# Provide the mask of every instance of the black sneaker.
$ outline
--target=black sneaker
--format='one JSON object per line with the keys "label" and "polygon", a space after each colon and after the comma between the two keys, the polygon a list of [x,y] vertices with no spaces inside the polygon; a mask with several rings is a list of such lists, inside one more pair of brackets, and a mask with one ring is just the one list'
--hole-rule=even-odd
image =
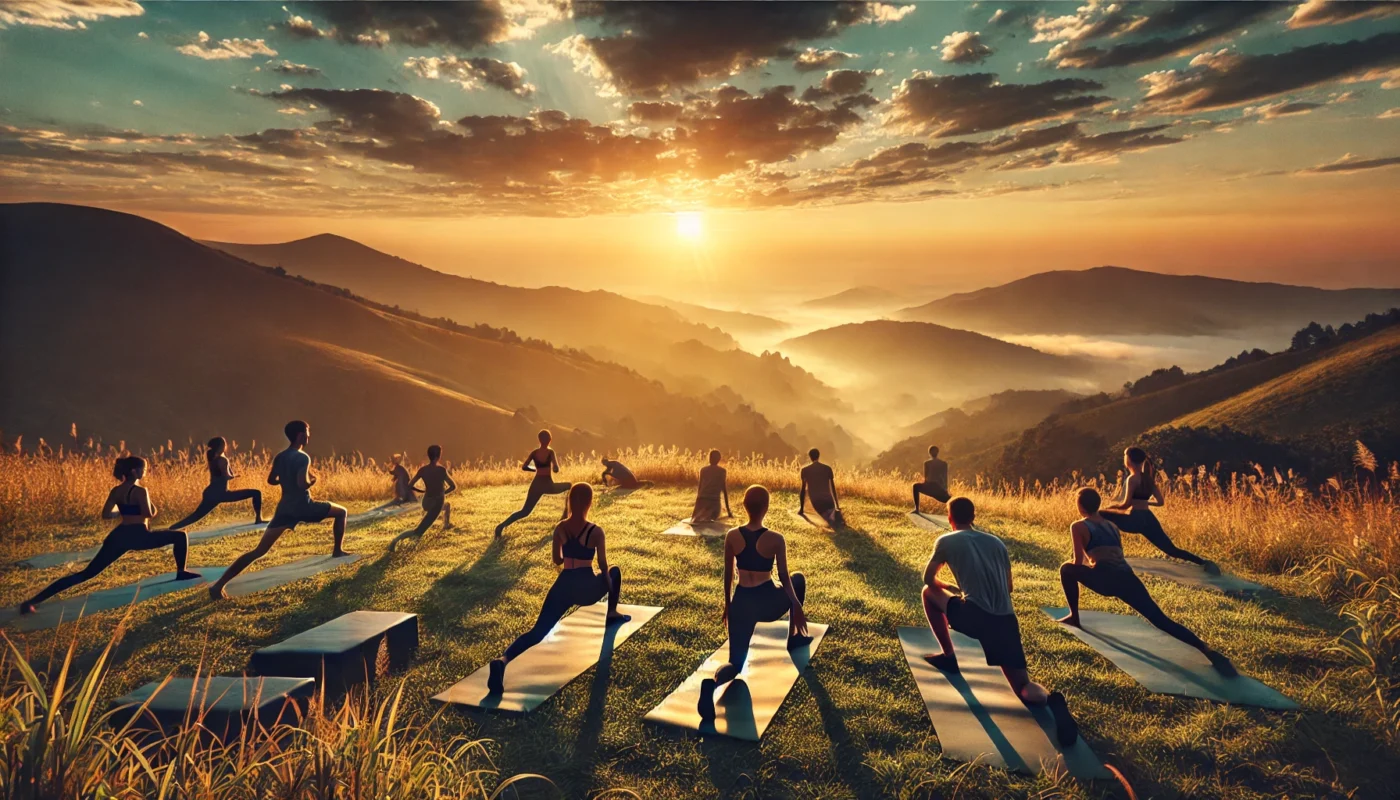
{"label": "black sneaker", "polygon": [[800,635],[790,635],[787,640],[787,650],[792,651],[810,645],[814,640],[812,636]]}
{"label": "black sneaker", "polygon": [[714,699],[714,695],[717,685],[713,678],[706,678],[701,681],[700,688],[700,696],[697,705],[697,710],[702,720],[714,720],[716,713]]}
{"label": "black sneaker", "polygon": [[504,691],[504,675],[506,667],[506,662],[501,659],[495,659],[489,663],[488,689],[491,695],[501,695]]}
{"label": "black sneaker", "polygon": [[1060,691],[1050,692],[1047,701],[1047,705],[1055,721],[1057,740],[1062,748],[1072,747],[1078,739],[1078,726],[1068,708],[1066,699]]}
{"label": "black sneaker", "polygon": [[940,653],[935,655],[925,655],[924,657],[927,662],[936,668],[947,673],[956,674],[960,674],[960,669],[955,655],[944,653]]}

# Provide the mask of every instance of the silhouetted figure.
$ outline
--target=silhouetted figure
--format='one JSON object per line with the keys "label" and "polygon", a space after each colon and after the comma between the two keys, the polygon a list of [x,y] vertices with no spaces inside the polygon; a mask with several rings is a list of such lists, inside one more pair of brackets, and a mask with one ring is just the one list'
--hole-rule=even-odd
{"label": "silhouetted figure", "polygon": [[522,470],[535,473],[528,490],[525,502],[521,509],[513,513],[496,528],[495,535],[498,539],[511,524],[530,515],[542,496],[564,493],[569,490],[570,484],[566,482],[555,482],[552,476],[560,470],[556,455],[549,445],[553,438],[549,430],[541,430],[538,435],[539,447],[531,453],[522,464]]}
{"label": "silhouetted figure", "polygon": [[[941,648],[941,653],[924,655],[929,664],[949,674],[960,672],[949,628],[980,641],[987,665],[1000,667],[1013,692],[1028,706],[1048,705],[1056,720],[1057,736],[1062,746],[1070,746],[1077,738],[1077,724],[1069,713],[1064,696],[1030,680],[1019,627],[1011,602],[1012,577],[1008,551],[999,537],[974,529],[975,507],[970,499],[958,496],[948,502],[948,521],[953,530],[938,537],[924,574],[923,605],[930,627]],[[949,566],[957,585],[946,584],[937,577],[944,565]]]}
{"label": "silhouetted figure", "polygon": [[[412,530],[399,535],[389,545],[391,550],[402,540],[408,538],[419,538],[426,532],[441,514],[443,518],[443,531],[453,530],[451,519],[451,504],[445,501],[446,494],[458,488],[445,467],[440,463],[442,452],[441,446],[434,444],[427,449],[429,463],[420,467],[410,482],[410,489],[416,492],[421,491],[423,495],[422,504],[424,515],[419,524]],[[423,485],[422,491],[416,488],[420,480]]]}
{"label": "silhouetted figure", "polygon": [[709,464],[700,470],[697,496],[691,517],[691,523],[704,523],[717,521],[720,516],[722,498],[724,516],[732,517],[727,490],[727,471],[720,465],[721,453],[716,449],[709,452]]}
{"label": "silhouetted figure", "polygon": [[261,491],[254,489],[231,490],[227,487],[231,479],[239,477],[231,472],[229,460],[225,454],[227,443],[223,437],[214,437],[208,441],[206,456],[210,477],[209,484],[204,491],[200,503],[192,513],[169,527],[172,529],[181,530],[203,519],[219,505],[226,503],[251,500],[255,516],[254,524],[264,523],[261,512],[262,504]]}
{"label": "silhouetted figure", "polygon": [[923,465],[924,482],[912,484],[914,509],[915,514],[920,512],[920,495],[925,495],[945,504],[951,499],[947,489],[948,483],[948,467],[947,463],[938,458],[939,450],[938,446],[930,446],[928,450],[930,458]]}
{"label": "silhouetted figure", "polygon": [[334,503],[312,500],[310,490],[317,483],[317,477],[310,467],[310,457],[303,451],[310,438],[309,424],[300,420],[293,420],[283,428],[290,446],[275,457],[267,479],[268,484],[281,487],[282,495],[272,519],[256,547],[238,557],[210,589],[211,598],[226,599],[224,587],[259,558],[266,555],[282,534],[302,523],[318,523],[329,517],[333,519],[333,544],[332,557],[342,557],[349,554],[342,548],[348,513],[346,508]]}
{"label": "silhouetted figure", "polygon": [[[607,624],[611,625],[626,622],[631,618],[617,610],[621,587],[621,574],[618,566],[608,566],[605,531],[586,519],[594,497],[592,487],[585,483],[576,483],[570,488],[567,504],[568,516],[556,526],[553,537],[553,562],[562,569],[546,596],[534,626],[510,645],[502,656],[492,661],[489,667],[488,688],[494,695],[504,692],[504,676],[508,663],[530,648],[541,642],[572,607],[593,605],[606,596],[608,600]],[[596,555],[599,571],[595,574],[592,567]]]}
{"label": "silhouetted figure", "polygon": [[1124,453],[1124,464],[1129,473],[1119,503],[1106,508],[1100,515],[1123,532],[1140,534],[1167,556],[1198,564],[1211,574],[1218,575],[1220,571],[1217,565],[1175,545],[1149,507],[1161,507],[1164,503],[1163,496],[1155,481],[1155,468],[1144,449],[1130,446]]}
{"label": "silhouetted figure", "polygon": [[799,501],[799,514],[805,514],[806,501],[810,501],[813,509],[833,526],[840,527],[843,523],[834,480],[834,472],[830,467],[820,461],[820,451],[814,448],[809,451],[810,464],[800,470],[801,485]]}
{"label": "silhouetted figure", "polygon": [[619,461],[608,456],[604,456],[601,462],[604,467],[600,481],[604,486],[608,485],[610,479],[619,489],[641,489],[643,485],[627,467]]}
{"label": "silhouetted figure", "polygon": [[[791,650],[810,644],[813,638],[807,635],[808,626],[803,607],[806,587],[805,576],[799,572],[789,574],[786,543],[783,536],[764,527],[763,522],[769,508],[770,496],[766,487],[755,485],[746,490],[743,501],[748,517],[746,525],[727,531],[724,548],[724,609],[722,619],[726,623],[729,640],[729,662],[719,667],[712,678],[702,679],[697,711],[704,720],[715,717],[715,689],[735,679],[742,670],[747,658],[753,633],[758,623],[775,621],[790,613],[787,647]],[[774,584],[772,572],[776,561],[780,585]],[[739,587],[734,587],[736,568]]]}
{"label": "silhouetted figure", "polygon": [[112,476],[121,482],[110,491],[103,504],[101,518],[105,520],[120,519],[119,525],[107,535],[97,553],[83,569],[54,581],[37,594],[19,605],[20,614],[33,614],[38,604],[59,593],[95,577],[126,553],[172,546],[176,570],[176,580],[191,580],[202,576],[185,569],[189,537],[181,530],[149,531],[147,522],[158,514],[146,488],[140,482],[145,473],[146,461],[136,455],[116,459]]}
{"label": "silhouetted figure", "polygon": [[402,464],[403,453],[395,453],[391,458],[391,466],[388,471],[394,482],[394,497],[392,502],[396,504],[406,503],[414,499],[414,492],[411,486],[411,480],[408,472]]}
{"label": "silhouetted figure", "polygon": [[1147,589],[1124,559],[1119,529],[1099,513],[1102,498],[1094,488],[1085,488],[1078,491],[1077,508],[1084,518],[1072,525],[1073,560],[1061,564],[1060,576],[1069,611],[1060,622],[1079,627],[1079,584],[1083,585],[1098,594],[1122,600],[1145,618],[1155,627],[1202,652],[1222,675],[1232,677],[1238,674],[1228,658],[1211,648],[1184,626],[1169,618],[1152,599]]}

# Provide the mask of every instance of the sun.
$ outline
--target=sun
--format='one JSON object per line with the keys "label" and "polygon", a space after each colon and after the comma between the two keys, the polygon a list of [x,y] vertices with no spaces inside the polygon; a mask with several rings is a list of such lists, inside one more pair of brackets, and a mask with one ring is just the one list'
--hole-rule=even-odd
{"label": "sun", "polygon": [[677,235],[687,241],[694,243],[699,241],[703,235],[703,218],[699,212],[679,212],[675,214]]}

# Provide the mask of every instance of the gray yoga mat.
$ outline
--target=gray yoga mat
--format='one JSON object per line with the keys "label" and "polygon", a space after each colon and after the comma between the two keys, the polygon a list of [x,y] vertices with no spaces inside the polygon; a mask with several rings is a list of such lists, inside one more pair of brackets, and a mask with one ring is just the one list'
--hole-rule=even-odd
{"label": "gray yoga mat", "polygon": [[831,523],[814,509],[808,501],[796,516],[814,527],[824,530],[832,531],[833,527]]}
{"label": "gray yoga mat", "polygon": [[[21,566],[37,569],[48,568],[89,561],[98,551],[97,547],[82,550],[39,554],[17,562]],[[194,544],[239,534],[264,531],[267,523],[241,523],[232,525],[188,532],[189,543]],[[347,525],[392,517],[414,509],[421,509],[420,505],[413,503],[394,504],[390,503],[348,517]]]}
{"label": "gray yoga mat", "polygon": [[907,517],[913,525],[921,529],[938,534],[950,532],[951,528],[944,519],[920,512],[909,512]]}
{"label": "gray yoga mat", "polygon": [[928,627],[899,627],[898,635],[913,677],[923,699],[945,757],[964,762],[976,762],[1033,775],[1048,770],[1062,769],[1079,779],[1102,779],[1112,777],[1082,737],[1065,752],[1056,745],[1054,719],[1047,708],[1029,708],[1013,693],[1000,668],[987,665],[979,641],[951,631],[960,669],[957,675],[948,675],[929,664],[922,656],[941,650]]}
{"label": "gray yoga mat", "polygon": [[631,620],[618,625],[606,626],[607,604],[606,599],[591,606],[579,608],[562,619],[543,641],[527,650],[509,664],[504,679],[505,691],[499,696],[491,695],[487,687],[489,663],[431,699],[439,702],[479,708],[523,713],[533,710],[602,659],[609,659],[614,649],[663,610],[659,607],[618,604],[619,611],[631,615]]}
{"label": "gray yoga mat", "polygon": [[[1221,676],[1199,651],[1159,630],[1140,617],[1080,610],[1082,628],[1065,625],[1060,626],[1104,656],[1151,692],[1201,698],[1226,703],[1282,710],[1297,709],[1297,703],[1255,679],[1242,675],[1232,678]],[[1069,613],[1066,607],[1042,609],[1055,620]]]}
{"label": "gray yoga mat", "polygon": [[16,608],[0,610],[0,623],[22,631],[50,629],[79,618],[126,607],[131,604],[169,593],[183,591],[197,587],[205,587],[223,573],[223,567],[205,567],[191,570],[200,574],[202,578],[176,582],[173,572],[146,578],[132,584],[65,598],[55,599],[39,604],[34,614],[20,616]]}
{"label": "gray yoga mat", "polygon": [[702,523],[693,523],[689,518],[681,520],[664,531],[663,534],[672,535],[689,536],[722,537],[727,533],[729,527],[718,521]]}
{"label": "gray yoga mat", "polygon": [[1212,575],[1196,564],[1159,558],[1134,558],[1125,559],[1137,573],[1149,575],[1195,588],[1205,589],[1233,595],[1246,595],[1264,591],[1265,586],[1229,574]]}
{"label": "gray yoga mat", "polygon": [[[358,553],[336,558],[327,555],[315,556],[263,569],[246,571],[225,585],[225,592],[231,597],[240,597],[276,588],[295,581],[355,563],[361,557]],[[219,569],[215,577],[222,574],[223,569]]]}
{"label": "gray yoga mat", "polygon": [[728,661],[728,645],[727,641],[690,676],[658,705],[645,715],[646,720],[697,731],[703,734],[720,734],[748,741],[759,741],[779,709],[791,688],[818,648],[827,630],[827,625],[808,623],[808,633],[814,638],[810,644],[791,652],[787,651],[788,621],[758,624],[753,636],[747,661],[738,679],[723,687],[715,702],[716,716],[714,720],[702,721],[697,711],[700,683]]}

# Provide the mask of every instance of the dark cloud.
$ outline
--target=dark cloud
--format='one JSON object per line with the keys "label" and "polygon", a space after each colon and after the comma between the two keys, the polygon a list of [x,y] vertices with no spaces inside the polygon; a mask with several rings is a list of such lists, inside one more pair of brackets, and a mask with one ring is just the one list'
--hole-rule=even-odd
{"label": "dark cloud", "polygon": [[[37,162],[68,167],[87,168],[87,174],[110,174],[114,170],[120,170],[125,174],[168,174],[172,172],[205,172],[234,175],[265,177],[291,175],[294,170],[222,153],[197,150],[174,151],[128,150],[106,150],[87,147],[90,139],[64,136],[51,131],[26,130],[10,126],[0,126],[0,162]],[[127,135],[119,137],[126,143],[137,141],[155,141],[161,139],[122,131]]]}
{"label": "dark cloud", "polygon": [[1352,173],[1400,165],[1400,156],[1365,159],[1358,158],[1351,154],[1347,155],[1335,162],[1299,170],[1298,174],[1310,175],[1315,174],[1327,174]]}
{"label": "dark cloud", "polygon": [[808,72],[834,68],[849,59],[855,57],[853,54],[831,49],[819,49],[808,47],[793,59],[794,69],[799,72]]}
{"label": "dark cloud", "polygon": [[833,36],[855,24],[896,20],[913,7],[896,7],[881,3],[845,2],[798,2],[653,3],[645,2],[574,2],[574,17],[595,20],[608,33],[598,36],[576,35],[554,50],[572,56],[578,68],[604,77],[621,92],[638,95],[657,95],[707,79],[727,77],[776,57],[797,58],[799,43]]}
{"label": "dark cloud", "polygon": [[426,136],[438,129],[440,110],[432,103],[407,93],[370,89],[343,90],[339,89],[299,88],[270,93],[268,97],[285,102],[298,103],[312,103],[322,107],[339,118],[338,126],[342,132],[352,135],[398,138]]}
{"label": "dark cloud", "polygon": [[1380,18],[1400,14],[1400,4],[1392,0],[1385,0],[1381,2],[1365,2],[1361,0],[1349,0],[1345,3],[1334,0],[1308,0],[1297,6],[1287,23],[1288,28],[1304,28],[1325,25],[1340,24],[1366,18]]}
{"label": "dark cloud", "polygon": [[994,50],[982,41],[980,33],[962,31],[950,34],[942,39],[941,60],[947,63],[968,64],[982,63]]}
{"label": "dark cloud", "polygon": [[[1107,68],[1146,63],[1170,56],[1179,55],[1221,39],[1280,10],[1284,3],[1187,0],[1162,4],[1115,4],[1107,6],[1085,5],[1074,17],[1043,18],[1036,23],[1038,34],[1034,41],[1061,41],[1049,53],[1048,60],[1063,68]],[[1104,47],[1084,44],[1097,39],[1114,39],[1130,35],[1135,41]]]}
{"label": "dark cloud", "polygon": [[1189,70],[1150,73],[1139,80],[1148,88],[1140,108],[1146,112],[1181,114],[1231,107],[1342,79],[1369,78],[1372,71],[1400,67],[1400,32],[1379,34],[1366,39],[1339,43],[1319,43],[1276,54],[1246,55],[1224,50],[1200,55],[1193,59]]}
{"label": "dark cloud", "polygon": [[802,95],[802,101],[814,103],[821,102],[837,97],[842,97],[860,94],[867,90],[870,78],[882,73],[878,71],[835,70],[828,73],[817,86],[809,87]]}
{"label": "dark cloud", "polygon": [[942,76],[921,72],[901,82],[892,96],[893,112],[889,121],[894,125],[944,137],[986,132],[1039,121],[1060,118],[1112,101],[1111,97],[1089,94],[1105,87],[1096,81],[1081,79],[1059,79],[1033,84],[1002,84],[990,73]]}
{"label": "dark cloud", "polygon": [[[368,46],[382,46],[390,42],[418,47],[441,45],[466,50],[505,40],[510,32],[510,23],[498,0],[477,0],[473,2],[419,2],[415,0],[358,0],[349,3],[336,0],[329,2],[304,2],[291,5],[292,14],[283,26],[291,34],[305,38],[331,37],[343,42]],[[312,20],[322,20],[329,24],[329,29],[323,29]]]}
{"label": "dark cloud", "polygon": [[320,77],[324,73],[318,68],[285,60],[269,67],[271,70],[281,74],[299,76]]}
{"label": "dark cloud", "polygon": [[403,65],[422,77],[430,79],[444,79],[456,82],[469,90],[483,84],[504,90],[523,98],[533,96],[536,87],[525,80],[526,71],[518,64],[487,57],[464,58],[449,55],[428,57],[411,57]]}

